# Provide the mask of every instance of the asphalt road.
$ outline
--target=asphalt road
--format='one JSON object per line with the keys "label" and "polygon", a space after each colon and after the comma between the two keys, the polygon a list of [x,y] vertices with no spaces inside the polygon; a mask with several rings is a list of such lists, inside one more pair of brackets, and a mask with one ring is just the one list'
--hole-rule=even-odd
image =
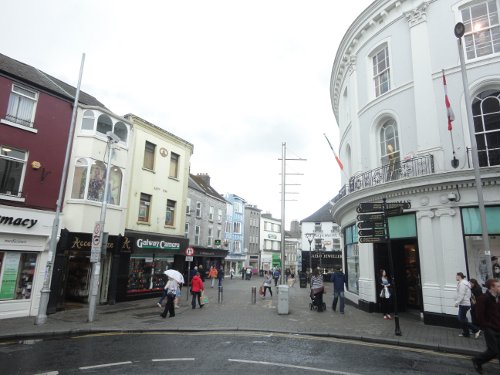
{"label": "asphalt road", "polygon": [[[0,373],[5,374],[183,374],[284,374],[288,375],[324,373],[339,374],[474,374],[469,358],[463,356],[329,338],[284,334],[211,332],[189,333],[148,332],[139,334],[100,334],[61,338],[4,343],[0,345]],[[485,373],[496,374],[498,363],[485,365]]]}

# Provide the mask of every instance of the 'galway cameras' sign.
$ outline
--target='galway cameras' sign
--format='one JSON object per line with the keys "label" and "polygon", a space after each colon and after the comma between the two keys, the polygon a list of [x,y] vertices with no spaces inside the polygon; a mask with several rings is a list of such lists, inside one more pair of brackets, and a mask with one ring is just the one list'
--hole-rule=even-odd
{"label": "'galway cameras' sign", "polygon": [[164,241],[154,241],[147,239],[138,239],[136,242],[138,248],[145,249],[153,249],[174,250],[179,250],[180,248],[180,243]]}

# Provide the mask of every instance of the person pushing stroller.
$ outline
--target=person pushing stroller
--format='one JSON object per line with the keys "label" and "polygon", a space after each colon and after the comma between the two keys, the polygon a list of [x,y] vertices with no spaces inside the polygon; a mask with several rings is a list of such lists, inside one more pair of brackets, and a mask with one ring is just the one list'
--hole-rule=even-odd
{"label": "person pushing stroller", "polygon": [[324,286],[323,282],[323,278],[318,269],[316,268],[313,272],[310,283],[311,289],[310,297],[312,301],[311,300],[310,306],[311,310],[315,309],[319,312],[326,310],[326,305],[323,301]]}

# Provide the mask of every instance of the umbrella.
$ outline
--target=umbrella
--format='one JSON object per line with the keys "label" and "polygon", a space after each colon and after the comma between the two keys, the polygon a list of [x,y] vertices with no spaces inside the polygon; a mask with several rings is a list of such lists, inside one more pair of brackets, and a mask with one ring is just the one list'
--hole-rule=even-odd
{"label": "umbrella", "polygon": [[173,269],[169,269],[164,272],[164,274],[168,277],[169,277],[173,279],[179,283],[184,283],[184,279],[183,275],[179,272]]}

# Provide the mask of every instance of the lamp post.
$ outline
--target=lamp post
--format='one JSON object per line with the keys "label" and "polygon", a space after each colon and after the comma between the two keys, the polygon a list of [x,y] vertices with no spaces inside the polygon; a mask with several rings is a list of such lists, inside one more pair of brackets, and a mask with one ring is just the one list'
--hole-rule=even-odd
{"label": "lamp post", "polygon": [[[108,154],[108,159],[106,169],[105,183],[100,216],[101,227],[100,234],[100,243],[106,250],[106,244],[103,244],[104,227],[108,200],[109,184],[109,177],[111,168],[112,146],[120,141],[120,140],[115,134],[110,131],[106,133],[108,139],[106,147]],[[100,270],[101,264],[99,255],[97,261],[93,262],[91,275],[89,295],[89,301],[88,322],[93,322],[95,318],[95,312],[99,286]]]}
{"label": "lamp post", "polygon": [[311,254],[312,250],[311,246],[313,241],[315,237],[315,233],[306,233],[306,237],[309,243],[309,260],[310,270],[310,274],[312,274],[312,259]]}
{"label": "lamp post", "polygon": [[454,33],[457,38],[457,43],[460,60],[463,85],[464,89],[464,96],[467,113],[468,127],[469,135],[471,143],[471,151],[473,166],[475,177],[475,183],[478,200],[482,231],[482,237],[484,249],[484,255],[487,266],[487,279],[492,278],[492,268],[490,248],[489,237],[486,218],[482,187],[482,183],[479,168],[480,168],[479,163],[472,110],[472,106],[469,89],[469,85],[466,71],[464,53],[462,43],[462,38],[465,32],[465,27],[463,23],[460,22],[455,25]]}

